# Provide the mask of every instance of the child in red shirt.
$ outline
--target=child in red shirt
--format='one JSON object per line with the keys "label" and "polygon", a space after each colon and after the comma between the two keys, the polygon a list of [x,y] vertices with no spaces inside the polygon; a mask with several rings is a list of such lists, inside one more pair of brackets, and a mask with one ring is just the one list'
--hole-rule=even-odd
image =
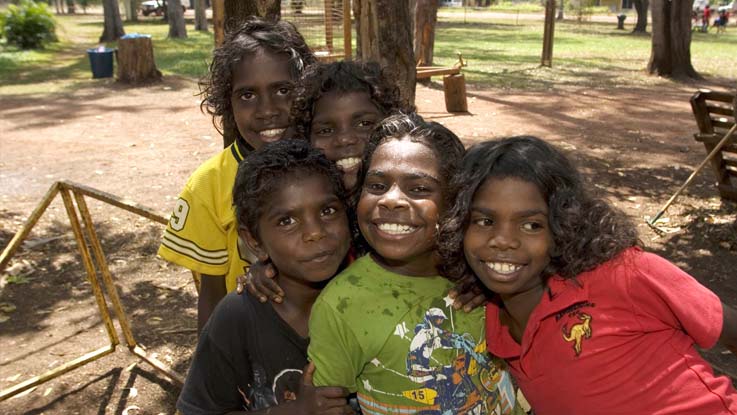
{"label": "child in red shirt", "polygon": [[537,415],[616,414],[638,415],[667,414],[711,415],[737,413],[737,393],[728,378],[715,376],[709,364],[699,354],[693,344],[710,349],[718,340],[737,353],[737,311],[721,303],[718,297],[680,269],[659,256],[641,251],[635,227],[608,203],[587,193],[579,173],[557,149],[535,137],[514,137],[500,141],[482,143],[469,149],[455,177],[456,198],[441,230],[441,254],[449,275],[458,277],[472,272],[496,295],[487,306],[487,348],[492,354],[507,359],[512,374]]}

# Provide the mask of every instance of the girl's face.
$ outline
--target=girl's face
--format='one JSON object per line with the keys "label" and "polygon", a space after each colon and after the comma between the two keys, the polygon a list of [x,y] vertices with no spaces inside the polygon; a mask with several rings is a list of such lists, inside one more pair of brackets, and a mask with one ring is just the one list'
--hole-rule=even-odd
{"label": "girl's face", "polygon": [[554,244],[548,221],[548,205],[535,184],[518,178],[490,178],[486,179],[475,193],[471,206],[469,225],[464,236],[464,251],[467,262],[485,286],[505,299],[517,294],[540,288],[543,284],[542,273],[549,263]]}
{"label": "girl's face", "polygon": [[276,141],[283,137],[289,123],[289,112],[293,97],[292,93],[294,85],[290,72],[289,57],[281,54],[274,54],[264,51],[259,51],[254,54],[245,56],[234,66],[232,83],[231,102],[234,118],[241,136],[252,146],[256,149],[260,148],[266,143]]}
{"label": "girl's face", "polygon": [[335,275],[346,255],[351,241],[345,205],[334,193],[330,181],[325,176],[301,174],[286,178],[278,189],[266,198],[263,213],[258,221],[258,238],[254,238],[248,231],[242,230],[243,236],[261,260],[270,259],[279,271],[281,277],[285,277],[308,284],[321,282]]}
{"label": "girl's face", "polygon": [[443,210],[442,200],[442,186],[437,159],[432,150],[422,143],[391,139],[376,148],[366,175],[356,213],[361,232],[369,244],[381,258],[377,258],[386,268],[403,275],[418,276],[437,275],[434,252],[438,219]]}
{"label": "girl's face", "polygon": [[371,100],[370,95],[365,92],[351,92],[345,93],[332,90],[320,98],[315,104],[310,131],[310,139],[313,146],[322,150],[327,158],[335,162],[342,171],[344,184],[347,190],[352,190],[356,185],[358,172],[360,168],[363,151],[369,135],[373,128],[382,118],[382,113]]}

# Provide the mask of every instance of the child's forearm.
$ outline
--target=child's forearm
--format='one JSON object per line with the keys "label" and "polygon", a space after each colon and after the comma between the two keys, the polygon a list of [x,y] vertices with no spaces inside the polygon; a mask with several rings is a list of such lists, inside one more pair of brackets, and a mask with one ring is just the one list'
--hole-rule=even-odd
{"label": "child's forearm", "polygon": [[725,304],[722,304],[723,308],[723,322],[722,331],[719,342],[729,349],[737,357],[737,310]]}

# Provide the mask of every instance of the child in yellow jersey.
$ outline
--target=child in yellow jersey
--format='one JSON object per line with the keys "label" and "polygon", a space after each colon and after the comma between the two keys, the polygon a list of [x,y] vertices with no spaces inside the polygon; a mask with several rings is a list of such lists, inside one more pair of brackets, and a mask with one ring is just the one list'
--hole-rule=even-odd
{"label": "child in yellow jersey", "polygon": [[238,238],[238,229],[232,205],[232,190],[238,165],[246,153],[285,136],[287,129],[295,81],[306,66],[314,62],[314,57],[302,37],[292,25],[286,22],[269,22],[252,19],[228,33],[223,45],[215,50],[209,74],[201,84],[204,96],[202,107],[215,118],[219,117],[223,128],[237,127],[238,135],[234,143],[199,167],[189,179],[175,205],[158,253],[164,259],[187,268],[202,275],[198,304],[198,329],[202,328],[216,305],[225,294],[235,288],[235,279],[249,265],[248,256]]}

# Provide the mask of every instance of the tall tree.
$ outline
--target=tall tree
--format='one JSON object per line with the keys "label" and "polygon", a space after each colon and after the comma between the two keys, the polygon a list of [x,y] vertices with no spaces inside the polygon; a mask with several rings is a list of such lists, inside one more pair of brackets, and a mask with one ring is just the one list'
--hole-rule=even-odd
{"label": "tall tree", "polygon": [[183,15],[184,11],[180,0],[168,0],[167,13],[169,27],[168,38],[187,38],[187,34],[186,27]]}
{"label": "tall tree", "polygon": [[206,0],[195,0],[195,30],[202,31],[208,31],[208,24],[206,14]]}
{"label": "tall tree", "polygon": [[125,34],[120,14],[118,2],[117,0],[102,0],[104,15],[104,30],[98,42],[110,42],[118,39]]}
{"label": "tall tree", "polygon": [[633,30],[633,33],[646,33],[647,22],[648,18],[649,0],[633,0],[633,4],[636,10],[637,14],[637,19],[636,24]]}
{"label": "tall tree", "polygon": [[564,0],[560,0],[558,3],[558,10],[556,18],[556,20],[560,21],[564,20],[564,16],[565,2]]}
{"label": "tall tree", "polygon": [[437,14],[440,0],[415,0],[415,7],[414,12],[415,16],[414,23],[414,49],[415,60],[420,62],[427,67],[433,65],[434,44],[435,30],[437,22]]}
{"label": "tall tree", "polygon": [[226,32],[231,24],[237,24],[242,21],[251,16],[258,16],[266,19],[277,20],[280,18],[281,8],[281,2],[278,0],[225,0],[225,18]]}
{"label": "tall tree", "polygon": [[393,0],[354,0],[354,13],[357,23],[357,57],[364,61],[376,61],[396,80],[403,103],[410,105],[414,104],[415,92],[415,60],[412,46],[412,32],[403,28],[411,28],[412,16],[408,2]]}
{"label": "tall tree", "polygon": [[701,77],[692,66],[690,53],[691,35],[691,10],[692,0],[652,0],[651,4],[652,14],[652,43],[651,54],[647,70],[652,74],[656,74],[660,76],[675,78],[688,78],[697,79]]}
{"label": "tall tree", "polygon": [[124,0],[123,3],[126,16],[126,21],[138,21],[138,14],[137,16],[138,2],[135,0]]}

